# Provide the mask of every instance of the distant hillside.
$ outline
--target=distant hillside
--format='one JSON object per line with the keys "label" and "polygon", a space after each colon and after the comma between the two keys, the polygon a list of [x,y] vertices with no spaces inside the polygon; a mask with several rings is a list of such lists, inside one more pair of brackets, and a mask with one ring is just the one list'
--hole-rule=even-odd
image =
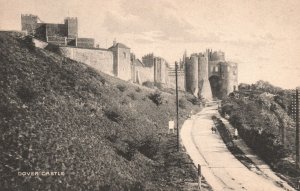
{"label": "distant hillside", "polygon": [[279,88],[273,86],[267,82],[259,81],[255,84],[250,85],[244,84],[240,85],[238,92],[231,94],[228,98],[223,101],[221,112],[223,115],[228,114],[230,117],[229,122],[238,129],[240,137],[244,139],[247,144],[276,171],[281,173],[288,177],[290,181],[294,182],[294,187],[300,176],[300,170],[295,168],[294,159],[295,161],[295,122],[290,118],[291,105],[292,91]]}
{"label": "distant hillside", "polygon": [[[146,189],[157,190],[177,190],[186,189],[183,180],[195,182],[196,176],[194,167],[190,165],[177,166],[178,162],[182,164],[191,162],[186,155],[175,153],[175,135],[167,135],[167,121],[175,117],[175,96],[146,88],[136,86],[106,75],[97,72],[84,64],[76,62],[49,51],[35,48],[32,44],[30,39],[22,37],[16,33],[0,32],[0,141],[0,188],[12,190],[142,190]],[[34,171],[61,171],[66,173],[64,177],[27,177],[17,176],[17,172],[31,172]],[[191,108],[199,108],[186,99],[192,99],[187,95],[181,94],[180,109],[180,118],[181,122],[185,119]]]}

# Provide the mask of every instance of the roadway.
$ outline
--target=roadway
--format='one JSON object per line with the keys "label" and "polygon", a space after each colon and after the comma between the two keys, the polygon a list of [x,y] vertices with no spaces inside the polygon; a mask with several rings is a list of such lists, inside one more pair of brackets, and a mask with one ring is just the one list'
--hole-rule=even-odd
{"label": "roadway", "polygon": [[[204,108],[201,112],[191,118],[193,119],[186,120],[180,132],[182,143],[196,166],[200,163],[202,173],[208,183],[215,191],[232,190],[266,191],[287,190],[281,187],[274,181],[264,176],[260,175],[249,169],[232,155],[218,134],[212,134],[211,129],[213,122],[211,118],[214,115],[218,115],[216,106]],[[272,175],[276,176],[275,173]]]}

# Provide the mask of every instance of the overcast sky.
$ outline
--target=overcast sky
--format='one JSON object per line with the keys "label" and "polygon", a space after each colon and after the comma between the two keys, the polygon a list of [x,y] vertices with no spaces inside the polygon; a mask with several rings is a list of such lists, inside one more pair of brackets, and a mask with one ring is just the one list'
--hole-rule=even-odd
{"label": "overcast sky", "polygon": [[275,85],[286,88],[292,88],[300,85],[300,0],[294,0],[165,0],[63,0],[0,0],[0,30],[20,30],[20,13],[29,13],[37,15],[43,22],[59,23],[63,22],[64,17],[71,16],[78,17],[79,25],[79,37],[93,37],[103,48],[111,46],[113,39],[126,44],[140,59],[144,54],[152,52],[158,56],[164,57],[168,62],[173,63],[181,58],[185,49],[188,54],[195,52],[201,52],[208,48],[224,51],[227,60],[239,63],[239,82],[252,83],[259,80],[266,80]]}

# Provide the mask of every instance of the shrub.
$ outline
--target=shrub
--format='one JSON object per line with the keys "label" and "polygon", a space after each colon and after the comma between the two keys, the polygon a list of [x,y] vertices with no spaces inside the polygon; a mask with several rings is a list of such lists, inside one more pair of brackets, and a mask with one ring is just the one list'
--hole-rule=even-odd
{"label": "shrub", "polygon": [[180,98],[179,101],[179,107],[183,109],[186,109],[187,107],[187,100],[184,98]]}
{"label": "shrub", "polygon": [[149,136],[142,140],[142,142],[140,144],[139,148],[138,146],[138,151],[147,157],[151,159],[155,158],[154,157],[157,153],[159,149],[159,144],[157,140],[155,140],[153,136]]}
{"label": "shrub", "polygon": [[201,100],[197,97],[193,96],[193,97],[188,98],[188,101],[192,103],[194,105],[200,105],[201,104]]}
{"label": "shrub", "polygon": [[142,85],[147,87],[150,88],[154,88],[154,83],[149,81],[146,81],[142,83]]}
{"label": "shrub", "polygon": [[126,105],[130,103],[130,101],[126,96],[121,102],[122,105]]}
{"label": "shrub", "polygon": [[122,92],[123,92],[128,88],[124,85],[119,84],[118,86],[117,84],[117,88]]}
{"label": "shrub", "polygon": [[99,81],[104,85],[106,84],[106,80],[103,78]]}
{"label": "shrub", "polygon": [[96,78],[100,75],[99,74],[94,68],[88,67],[87,67],[85,71],[86,73],[87,71],[88,75]]}
{"label": "shrub", "polygon": [[156,91],[157,92],[152,93],[147,97],[154,102],[157,106],[161,105],[163,102],[163,98],[160,92]]}
{"label": "shrub", "polygon": [[113,108],[107,109],[104,110],[104,114],[105,114],[107,118],[115,122],[120,122],[123,118],[121,113],[120,110],[115,107],[111,107]]}
{"label": "shrub", "polygon": [[135,155],[136,149],[135,145],[134,144],[129,142],[127,143],[122,142],[122,143],[123,144],[118,146],[120,147],[116,148],[117,155],[118,154],[126,159],[126,160],[131,161],[134,155]]}
{"label": "shrub", "polygon": [[32,38],[33,37],[27,36],[23,39],[22,45],[27,48],[31,51],[35,52],[36,50],[35,44],[33,43]]}
{"label": "shrub", "polygon": [[62,54],[61,50],[58,45],[53,44],[49,43],[45,48],[47,50],[55,53],[59,55],[63,55]]}
{"label": "shrub", "polygon": [[163,87],[161,83],[156,82],[155,84],[154,82],[154,86],[155,86],[159,89],[161,90]]}
{"label": "shrub", "polygon": [[132,100],[136,100],[137,98],[136,94],[133,92],[132,92],[128,94],[128,98],[129,96]]}
{"label": "shrub", "polygon": [[139,87],[138,87],[134,90],[137,92],[141,92],[143,90]]}
{"label": "shrub", "polygon": [[33,101],[37,96],[37,94],[32,88],[28,87],[21,86],[17,91],[17,94],[20,99],[25,103],[28,103]]}

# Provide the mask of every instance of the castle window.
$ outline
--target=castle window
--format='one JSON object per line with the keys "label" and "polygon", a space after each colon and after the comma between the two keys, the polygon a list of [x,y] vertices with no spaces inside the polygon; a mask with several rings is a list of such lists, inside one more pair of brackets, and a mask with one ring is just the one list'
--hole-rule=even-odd
{"label": "castle window", "polygon": [[124,51],[123,54],[124,58],[126,58],[126,53]]}

